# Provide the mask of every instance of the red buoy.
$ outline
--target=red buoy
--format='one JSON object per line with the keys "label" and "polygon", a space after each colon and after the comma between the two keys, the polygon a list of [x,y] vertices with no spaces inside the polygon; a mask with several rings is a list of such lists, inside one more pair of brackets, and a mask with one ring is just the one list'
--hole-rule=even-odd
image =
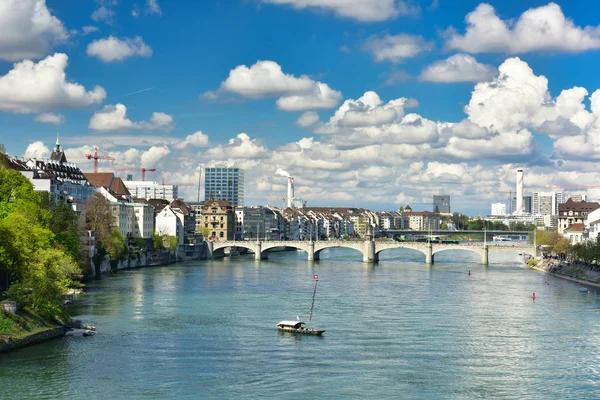
{"label": "red buoy", "polygon": [[468,276],[471,276],[471,273],[469,269],[468,274]]}
{"label": "red buoy", "polygon": [[536,297],[536,293],[534,292],[533,291],[532,298],[535,302]]}

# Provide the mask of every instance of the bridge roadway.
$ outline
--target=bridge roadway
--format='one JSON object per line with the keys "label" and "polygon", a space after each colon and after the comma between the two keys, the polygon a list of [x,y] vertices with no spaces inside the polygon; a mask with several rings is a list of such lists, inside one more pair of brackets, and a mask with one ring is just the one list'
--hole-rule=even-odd
{"label": "bridge roadway", "polygon": [[314,261],[319,260],[319,255],[322,250],[330,248],[349,248],[357,250],[363,254],[363,263],[376,263],[379,259],[379,253],[389,249],[403,248],[417,250],[425,255],[427,264],[432,264],[436,253],[449,250],[464,250],[473,252],[480,255],[482,264],[489,265],[489,254],[503,252],[524,253],[536,257],[536,247],[528,246],[520,246],[497,244],[490,245],[466,244],[448,244],[413,242],[381,241],[347,241],[231,241],[208,242],[209,249],[211,256],[227,248],[243,248],[253,251],[256,260],[268,259],[268,250],[279,247],[290,247],[305,251],[308,256],[308,261]]}

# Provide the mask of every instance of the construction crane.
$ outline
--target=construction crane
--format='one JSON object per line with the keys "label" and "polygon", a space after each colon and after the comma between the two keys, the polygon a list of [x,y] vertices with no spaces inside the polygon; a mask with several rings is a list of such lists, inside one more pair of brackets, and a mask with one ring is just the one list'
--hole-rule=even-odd
{"label": "construction crane", "polygon": [[110,156],[106,156],[100,155],[98,153],[98,147],[94,147],[94,154],[87,154],[84,156],[88,159],[92,159],[93,161],[93,172],[96,173],[98,172],[98,160],[115,160],[115,158]]}
{"label": "construction crane", "polygon": [[141,180],[145,182],[145,178],[146,172],[153,172],[157,170],[154,168],[149,169],[145,168],[141,167],[143,168],[119,168],[114,170],[117,171],[141,171]]}

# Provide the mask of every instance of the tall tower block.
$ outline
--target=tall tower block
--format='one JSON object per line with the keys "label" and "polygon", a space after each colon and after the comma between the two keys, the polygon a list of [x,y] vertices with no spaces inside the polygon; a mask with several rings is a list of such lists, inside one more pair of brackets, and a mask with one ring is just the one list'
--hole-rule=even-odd
{"label": "tall tower block", "polygon": [[524,179],[523,169],[518,169],[517,172],[517,177],[516,200],[516,207],[515,214],[518,215],[522,215],[523,213],[523,177]]}

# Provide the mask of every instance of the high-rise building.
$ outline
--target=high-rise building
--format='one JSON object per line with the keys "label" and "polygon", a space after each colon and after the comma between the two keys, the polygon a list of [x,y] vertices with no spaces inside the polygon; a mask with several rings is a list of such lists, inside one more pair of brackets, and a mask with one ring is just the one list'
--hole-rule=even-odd
{"label": "high-rise building", "polygon": [[495,203],[491,205],[491,215],[496,216],[505,216],[506,214],[506,204],[504,203]]}
{"label": "high-rise building", "polygon": [[563,203],[564,193],[562,192],[534,192],[532,195],[532,208],[531,212],[535,215],[550,216],[554,216],[558,215],[558,204]]}
{"label": "high-rise building", "polygon": [[567,196],[566,200],[571,199],[575,202],[578,202],[587,201],[587,194],[583,193],[569,193]]}
{"label": "high-rise building", "polygon": [[432,211],[437,213],[444,214],[451,214],[450,200],[450,196],[448,195],[434,195],[433,198],[433,209]]}
{"label": "high-rise building", "polygon": [[523,188],[524,182],[523,169],[518,169],[517,171],[516,202],[516,209],[514,209],[514,214],[517,215],[522,215],[524,211],[523,202]]}
{"label": "high-rise building", "polygon": [[523,196],[523,213],[526,214],[531,214],[532,212],[532,196]]}
{"label": "high-rise building", "polygon": [[242,169],[229,167],[209,167],[204,169],[205,183],[205,202],[211,199],[218,200],[226,200],[234,206],[242,206],[244,202],[244,174]]}

